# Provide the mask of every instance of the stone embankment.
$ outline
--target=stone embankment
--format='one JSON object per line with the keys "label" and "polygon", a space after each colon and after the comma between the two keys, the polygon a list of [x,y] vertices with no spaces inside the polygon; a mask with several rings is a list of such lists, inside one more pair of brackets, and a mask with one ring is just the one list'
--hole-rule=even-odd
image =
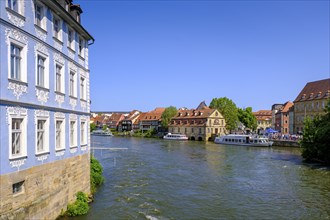
{"label": "stone embankment", "polygon": [[289,147],[300,147],[299,143],[297,142],[299,141],[285,140],[270,140],[274,142],[273,145],[274,146]]}

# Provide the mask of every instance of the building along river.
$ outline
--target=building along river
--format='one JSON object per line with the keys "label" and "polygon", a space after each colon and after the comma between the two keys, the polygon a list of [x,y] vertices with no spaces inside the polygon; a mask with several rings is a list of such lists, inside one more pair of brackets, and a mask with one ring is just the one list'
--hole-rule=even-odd
{"label": "building along river", "polygon": [[173,141],[158,139],[112,137],[92,137],[92,146],[108,148],[127,148],[123,150],[97,150],[91,151],[104,167],[105,182],[99,189],[95,195],[95,200],[92,204],[88,215],[76,219],[330,219],[330,169],[322,166],[303,164],[299,148],[226,146],[215,144],[211,142],[183,141]]}

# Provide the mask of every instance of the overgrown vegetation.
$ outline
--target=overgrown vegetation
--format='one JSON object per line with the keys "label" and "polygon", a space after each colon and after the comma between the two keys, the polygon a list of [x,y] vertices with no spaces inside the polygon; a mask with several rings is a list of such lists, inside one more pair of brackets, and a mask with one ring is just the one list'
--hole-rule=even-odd
{"label": "overgrown vegetation", "polygon": [[327,106],[325,110],[325,114],[320,116],[320,114],[312,119],[308,117],[305,120],[304,125],[303,138],[300,144],[302,148],[302,156],[305,160],[307,162],[315,161],[327,164],[330,164],[330,102],[329,100]]}
{"label": "overgrown vegetation", "polygon": [[88,201],[88,197],[85,193],[81,192],[79,192],[76,194],[76,198],[77,198],[75,202],[68,205],[67,208],[66,215],[69,216],[75,216],[84,215],[88,213],[89,209]]}
{"label": "overgrown vegetation", "polygon": [[[83,215],[87,214],[89,210],[89,206],[88,203],[92,200],[89,200],[88,195],[83,192],[79,191],[76,195],[76,200],[74,203],[68,204],[67,208],[67,212],[61,213],[61,216],[71,216],[69,217]],[[104,177],[102,176],[103,170],[103,168],[97,159],[93,157],[91,157],[90,162],[90,184],[92,194],[96,192],[97,187],[101,185],[104,181]]]}
{"label": "overgrown vegetation", "polygon": [[137,131],[132,134],[133,137],[147,137],[145,138],[157,137],[157,133],[158,133],[156,129],[153,129],[145,131],[139,130]]}
{"label": "overgrown vegetation", "polygon": [[104,178],[102,174],[103,172],[103,168],[99,161],[96,158],[92,157],[91,156],[90,165],[90,174],[91,192],[93,193],[96,191],[97,187],[101,185],[104,181]]}

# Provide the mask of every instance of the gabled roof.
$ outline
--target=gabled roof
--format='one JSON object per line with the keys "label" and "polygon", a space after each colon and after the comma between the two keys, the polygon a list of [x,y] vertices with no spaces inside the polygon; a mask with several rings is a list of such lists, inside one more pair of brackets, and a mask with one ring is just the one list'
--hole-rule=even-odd
{"label": "gabled roof", "polygon": [[196,109],[197,110],[208,109],[210,108],[206,105],[205,101],[202,101]]}
{"label": "gabled roof", "polygon": [[179,119],[196,118],[206,118],[210,116],[216,109],[211,109],[207,108],[209,109],[202,109],[198,110],[193,109],[187,110],[178,110],[177,114],[171,119]]}
{"label": "gabled roof", "polygon": [[161,120],[162,113],[165,111],[165,108],[156,108],[155,110],[148,112],[145,113],[143,117],[139,117],[139,120],[144,121],[157,120]]}
{"label": "gabled roof", "polygon": [[272,110],[260,110],[256,112],[253,112],[253,116],[254,114],[257,119],[258,120],[270,120],[272,117]]}
{"label": "gabled roof", "polygon": [[329,98],[330,96],[330,78],[328,79],[326,79],[312,82],[308,82],[299,94],[294,101],[294,102],[298,102],[311,100]]}
{"label": "gabled roof", "polygon": [[283,107],[280,111],[280,112],[285,113],[289,111],[289,110],[293,105],[293,103],[289,101],[287,102],[283,105]]}

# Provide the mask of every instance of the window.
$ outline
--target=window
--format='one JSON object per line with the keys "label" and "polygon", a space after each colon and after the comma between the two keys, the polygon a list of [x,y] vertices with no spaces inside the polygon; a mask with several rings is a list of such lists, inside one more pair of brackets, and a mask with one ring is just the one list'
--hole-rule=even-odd
{"label": "window", "polygon": [[22,181],[17,183],[16,183],[12,185],[12,190],[13,194],[18,194],[16,193],[24,192],[24,181]]}
{"label": "window", "polygon": [[44,10],[42,5],[36,3],[35,6],[35,23],[36,25],[45,29],[44,24],[43,17],[44,19],[44,13],[43,9]]}
{"label": "window", "polygon": [[70,121],[70,147],[74,147],[77,146],[76,139],[76,121]]}
{"label": "window", "polygon": [[56,121],[56,147],[57,149],[61,148],[61,135],[62,131],[61,126],[63,122],[61,121]]}
{"label": "window", "polygon": [[80,36],[79,38],[79,55],[83,57],[85,56],[83,56],[84,48],[84,41]]}
{"label": "window", "polygon": [[[55,120],[55,150],[60,150],[65,149],[65,116],[63,115],[60,117],[56,117]],[[57,114],[59,113],[54,113]]]}
{"label": "window", "polygon": [[81,77],[80,80],[80,95],[81,99],[86,100],[86,95],[85,82],[85,78]]}
{"label": "window", "polygon": [[75,97],[75,73],[71,71],[70,74],[70,83],[69,87],[70,91],[69,90],[69,95]]}
{"label": "window", "polygon": [[62,92],[63,94],[64,90],[64,82],[63,84],[64,78],[62,72],[62,66],[61,66],[57,64],[56,63],[55,70],[56,74],[55,79],[56,83],[55,88],[57,92]]}
{"label": "window", "polygon": [[19,47],[14,44],[11,44],[10,51],[11,51],[10,68],[10,78],[13,79],[17,80],[21,80],[22,76],[21,78],[21,52],[22,48]]}
{"label": "window", "polygon": [[81,143],[79,144],[84,145],[87,143],[86,139],[87,135],[86,132],[86,121],[81,121],[80,132],[80,141]]}
{"label": "window", "polygon": [[10,8],[10,9],[19,13],[19,9],[18,0],[8,0],[7,3],[8,8]]}
{"label": "window", "polygon": [[59,40],[61,40],[61,26],[60,28],[61,23],[59,19],[55,17],[53,19],[53,33],[54,37],[58,39]]}
{"label": "window", "polygon": [[68,47],[72,49],[73,51],[74,49],[74,32],[70,29],[68,29]]}
{"label": "window", "polygon": [[38,120],[37,123],[37,152],[43,152],[45,149],[46,140],[44,139],[46,138],[45,135],[45,128],[46,120]]}
{"label": "window", "polygon": [[23,120],[21,119],[13,118],[12,121],[12,130],[11,134],[12,138],[11,143],[11,152],[13,156],[18,156],[22,154],[22,136],[23,128],[22,130],[23,124]]}
{"label": "window", "polygon": [[45,87],[45,58],[42,57],[38,55],[37,60],[37,84],[38,86]]}

